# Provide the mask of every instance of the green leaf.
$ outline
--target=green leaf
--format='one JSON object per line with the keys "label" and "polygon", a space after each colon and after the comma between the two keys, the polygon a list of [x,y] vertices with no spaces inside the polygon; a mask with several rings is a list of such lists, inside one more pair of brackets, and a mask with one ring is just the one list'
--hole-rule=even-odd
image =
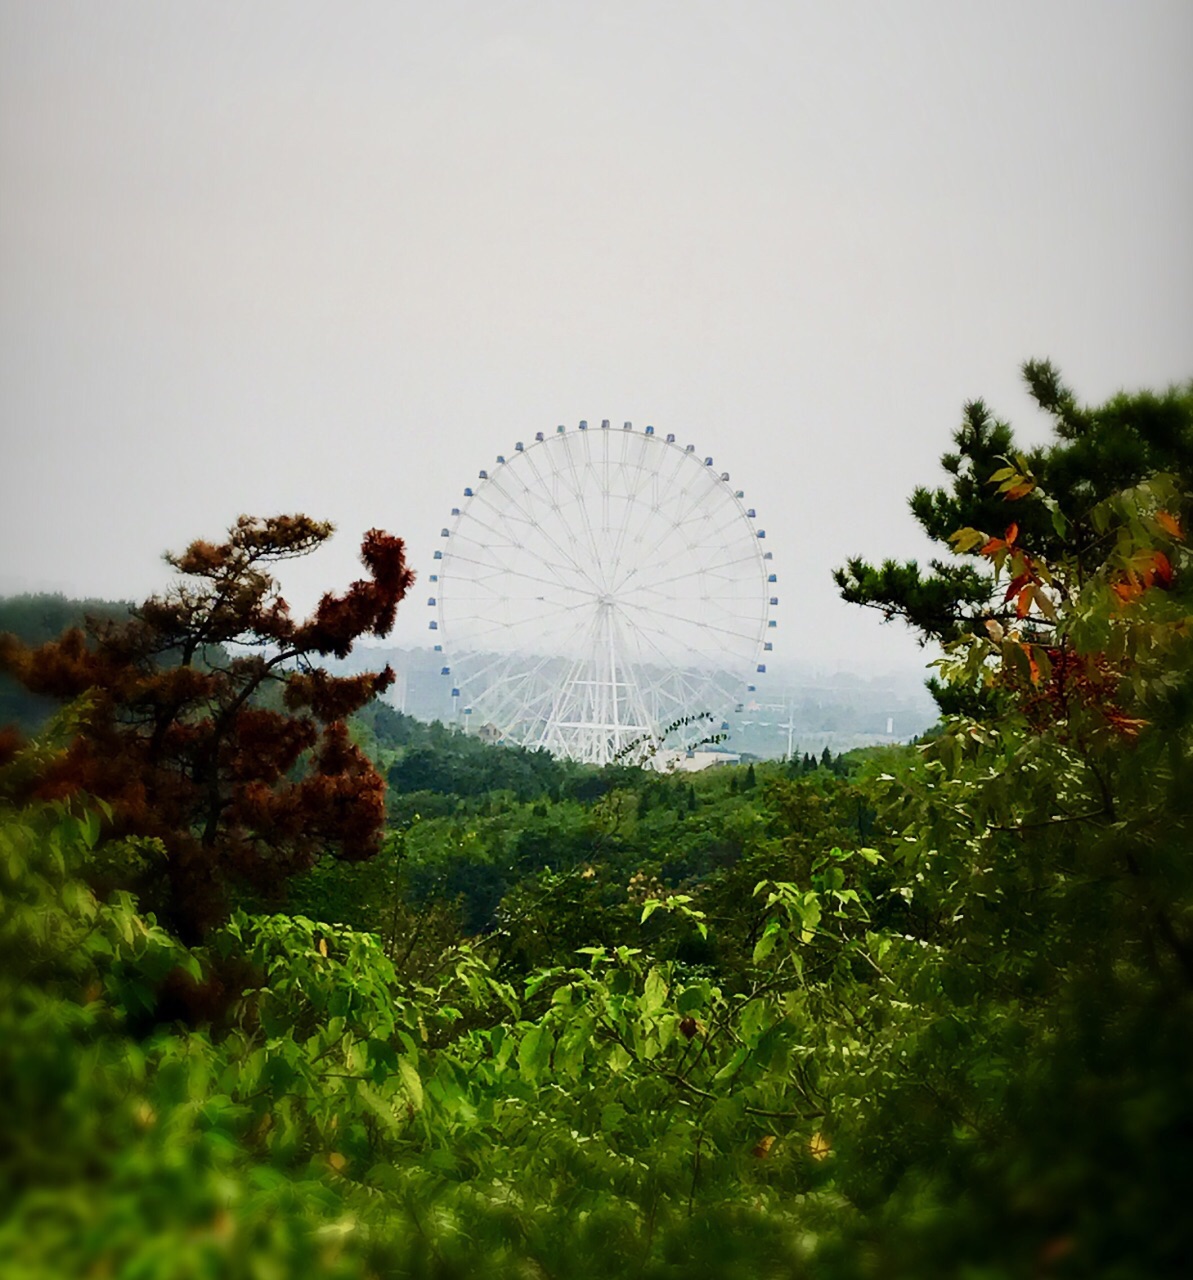
{"label": "green leaf", "polygon": [[414,1064],[407,1057],[403,1056],[398,1059],[398,1072],[405,1088],[411,1104],[415,1110],[419,1110],[423,1107],[424,1095],[422,1081],[418,1071]]}
{"label": "green leaf", "polygon": [[652,967],[646,977],[640,1002],[640,1009],[643,1014],[653,1014],[662,1008],[667,994],[667,985],[658,968]]}
{"label": "green leaf", "polygon": [[614,1073],[621,1073],[629,1066],[632,1060],[629,1054],[621,1044],[613,1043],[606,1058],[607,1064]]}
{"label": "green leaf", "polygon": [[603,1133],[612,1134],[627,1114],[625,1107],[618,1103],[611,1103],[602,1107],[600,1115],[600,1127]]}
{"label": "green leaf", "polygon": [[395,1069],[401,1072],[400,1061],[392,1045],[387,1041],[371,1037],[366,1044],[371,1074],[374,1083],[382,1083]]}
{"label": "green leaf", "polygon": [[88,810],[80,824],[80,834],[84,843],[89,850],[94,849],[98,841],[101,829],[101,821],[99,815],[92,810]]}
{"label": "green leaf", "polygon": [[956,531],[949,536],[949,541],[953,543],[954,551],[958,554],[965,554],[988,541],[987,535],[983,532],[971,527],[966,527]]}
{"label": "green leaf", "polygon": [[711,988],[709,982],[703,981],[689,986],[680,993],[676,1000],[676,1010],[681,1015],[686,1015],[697,1011],[707,1006],[711,999]]}
{"label": "green leaf", "polygon": [[530,1028],[524,1035],[518,1047],[517,1058],[521,1076],[528,1083],[534,1083],[549,1063],[553,1042],[551,1029],[544,1025],[537,1025]]}
{"label": "green leaf", "polygon": [[768,957],[778,940],[781,924],[777,919],[770,919],[767,924],[753,951],[753,961],[756,965]]}
{"label": "green leaf", "polygon": [[713,1077],[714,1081],[722,1080],[732,1075],[743,1065],[750,1053],[750,1047],[741,1044]]}
{"label": "green leaf", "polygon": [[809,891],[804,897],[802,901],[796,904],[796,909],[802,923],[801,940],[805,944],[811,942],[821,919],[821,906],[817,895]]}
{"label": "green leaf", "polygon": [[1068,522],[1055,499],[1044,496],[1043,502],[1050,515],[1053,530],[1058,537],[1063,538],[1067,537],[1068,531]]}

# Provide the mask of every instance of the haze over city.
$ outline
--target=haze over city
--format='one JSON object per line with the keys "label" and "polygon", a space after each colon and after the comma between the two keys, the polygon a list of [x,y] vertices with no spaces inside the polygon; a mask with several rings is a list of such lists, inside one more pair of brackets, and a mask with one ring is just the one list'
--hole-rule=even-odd
{"label": "haze over city", "polygon": [[423,595],[441,525],[479,469],[537,432],[605,418],[674,433],[731,472],[767,531],[782,589],[775,659],[867,668],[912,668],[923,658],[910,636],[838,601],[829,573],[848,556],[925,555],[905,500],[916,483],[933,483],[966,399],[982,396],[1031,443],[1048,431],[1018,381],[1024,358],[1050,356],[1083,400],[1188,378],[1193,354],[1193,80],[1193,9],[1184,3],[838,4],[154,4],[0,3],[0,589],[139,599],[168,581],[160,553],[221,532],[238,514],[302,510],[338,524],[332,547],[282,576],[296,608],[354,577],[360,533],[376,525],[405,537],[421,582],[399,616],[395,643],[427,643]]}

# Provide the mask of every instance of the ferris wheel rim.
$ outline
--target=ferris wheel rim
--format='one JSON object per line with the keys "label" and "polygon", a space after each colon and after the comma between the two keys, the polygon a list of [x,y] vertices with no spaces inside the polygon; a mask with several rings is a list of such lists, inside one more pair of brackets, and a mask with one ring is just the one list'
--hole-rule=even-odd
{"label": "ferris wheel rim", "polygon": [[[532,635],[565,650],[595,648],[597,629],[610,649],[604,683],[613,689],[614,721],[636,701],[639,707],[681,702],[687,664],[693,674],[718,663],[753,672],[773,626],[769,552],[740,491],[690,446],[647,432],[593,430],[582,422],[583,444],[567,444],[580,433],[543,433],[480,473],[446,528],[431,604],[451,685],[467,687],[472,704],[491,709],[505,692],[526,718],[540,721],[549,693],[530,694],[532,683],[567,661],[556,653],[531,654],[524,646]],[[658,669],[631,682],[630,669]]]}

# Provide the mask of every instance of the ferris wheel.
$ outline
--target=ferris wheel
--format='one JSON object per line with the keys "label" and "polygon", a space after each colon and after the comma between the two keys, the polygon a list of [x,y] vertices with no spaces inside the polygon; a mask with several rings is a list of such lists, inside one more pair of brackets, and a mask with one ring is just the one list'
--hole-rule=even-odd
{"label": "ferris wheel", "polygon": [[610,428],[607,419],[600,428],[542,433],[479,475],[443,532],[428,603],[455,716],[486,736],[601,765],[616,760],[660,763],[659,750],[685,743],[677,725],[723,727],[721,718],[765,668],[777,588],[762,530],[727,474],[670,435]]}

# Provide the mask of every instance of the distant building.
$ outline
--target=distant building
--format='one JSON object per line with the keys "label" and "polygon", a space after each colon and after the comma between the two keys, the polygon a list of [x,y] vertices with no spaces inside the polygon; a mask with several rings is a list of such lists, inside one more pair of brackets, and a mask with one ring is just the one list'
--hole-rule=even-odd
{"label": "distant building", "polygon": [[697,772],[711,767],[740,763],[741,755],[732,752],[693,749],[685,751],[667,751],[659,752],[655,763],[665,772]]}
{"label": "distant building", "polygon": [[490,722],[485,722],[476,732],[476,737],[481,741],[492,746],[503,741],[504,735],[500,729]]}

